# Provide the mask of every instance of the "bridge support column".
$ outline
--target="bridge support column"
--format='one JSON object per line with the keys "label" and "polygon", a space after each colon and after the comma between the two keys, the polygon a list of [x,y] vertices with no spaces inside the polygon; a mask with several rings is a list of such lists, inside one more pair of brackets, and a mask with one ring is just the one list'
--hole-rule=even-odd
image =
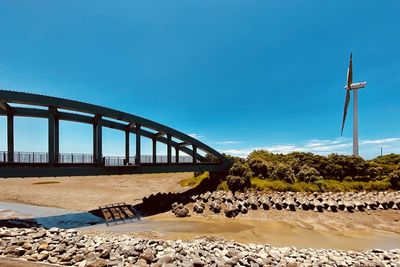
{"label": "bridge support column", "polygon": [[55,158],[55,162],[57,162],[58,163],[60,159],[59,158],[59,120],[57,116],[55,119],[55,143],[54,148]]}
{"label": "bridge support column", "polygon": [[59,137],[58,135],[59,125],[57,117],[57,109],[54,107],[49,107],[48,128],[48,157],[49,165],[53,166],[56,162],[56,154],[58,154],[59,144]]}
{"label": "bridge support column", "polygon": [[171,153],[172,155],[171,151],[172,153],[171,148],[171,138],[172,138],[170,134],[167,134],[167,163],[170,164],[171,164]]}
{"label": "bridge support column", "polygon": [[8,114],[7,117],[7,150],[8,162],[14,162],[14,117],[12,114]]}
{"label": "bridge support column", "polygon": [[179,163],[179,147],[175,147],[175,163]]}
{"label": "bridge support column", "polygon": [[130,152],[129,148],[130,142],[130,132],[131,131],[127,130],[125,132],[125,165],[129,165],[129,160]]}
{"label": "bridge support column", "polygon": [[96,115],[94,119],[93,128],[93,162],[98,164],[101,165],[102,163],[102,120],[100,115]]}
{"label": "bridge support column", "polygon": [[197,146],[193,145],[192,148],[192,156],[193,164],[196,164],[197,162]]}
{"label": "bridge support column", "polygon": [[141,126],[140,124],[136,124],[135,128],[136,140],[136,150],[135,161],[135,165],[140,165],[141,161],[141,139],[140,132]]}
{"label": "bridge support column", "polygon": [[157,155],[157,138],[153,138],[152,141],[152,163],[156,163],[157,159],[156,161]]}

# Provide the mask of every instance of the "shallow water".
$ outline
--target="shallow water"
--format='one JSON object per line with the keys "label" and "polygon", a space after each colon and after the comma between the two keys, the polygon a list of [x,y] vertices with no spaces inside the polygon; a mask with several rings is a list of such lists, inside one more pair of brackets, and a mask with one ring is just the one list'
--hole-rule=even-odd
{"label": "shallow water", "polygon": [[169,239],[191,239],[198,236],[215,236],[246,243],[266,243],[275,246],[295,246],[301,248],[311,247],[316,248],[326,248],[350,250],[360,250],[376,248],[387,249],[400,247],[400,235],[393,233],[375,230],[362,230],[328,231],[306,228],[288,222],[242,219],[216,218],[199,217],[177,218],[172,217],[167,213],[158,215],[148,218],[141,218],[109,225],[105,224],[103,220],[89,213],[73,211],[62,209],[22,204],[0,202],[0,209],[11,210],[34,217],[37,222],[45,227],[79,228],[83,230],[124,233],[141,232],[155,232],[161,237]]}
{"label": "shallow water", "polygon": [[155,219],[145,219],[141,221],[111,226],[97,225],[90,227],[90,229],[113,232],[154,231],[158,233],[162,237],[168,239],[191,239],[198,236],[218,236],[230,240],[246,243],[270,244],[274,246],[295,246],[299,248],[327,248],[349,250],[361,250],[377,248],[386,249],[396,248],[400,247],[400,235],[383,231],[371,230],[348,230],[340,232],[334,231],[327,231],[312,229],[307,229],[299,226],[284,222],[224,218],[214,219],[198,217],[178,218],[162,218],[162,215]]}

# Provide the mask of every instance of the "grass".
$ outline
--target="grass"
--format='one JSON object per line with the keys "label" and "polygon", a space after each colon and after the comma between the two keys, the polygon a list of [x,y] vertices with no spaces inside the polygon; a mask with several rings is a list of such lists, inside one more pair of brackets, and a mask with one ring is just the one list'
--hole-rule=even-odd
{"label": "grass", "polygon": [[186,179],[181,180],[179,183],[182,187],[189,187],[189,186],[193,188],[197,186],[205,179],[209,178],[209,173],[207,172],[205,172],[198,176],[196,176],[190,177]]}
{"label": "grass", "polygon": [[[358,181],[343,181],[323,179],[315,183],[297,182],[292,184],[281,180],[261,179],[254,176],[251,180],[251,189],[259,191],[282,191],[305,192],[338,192],[361,191],[380,191],[389,190],[391,185],[388,179],[364,182]],[[193,188],[197,186],[205,179],[209,178],[209,173],[206,172],[198,176],[194,176],[180,181],[180,185],[184,187],[189,187]],[[226,181],[221,181],[216,190],[229,190],[228,186]]]}
{"label": "grass", "polygon": [[342,181],[342,182],[335,180],[323,180],[317,184],[319,185],[321,191],[343,192],[352,191],[382,191],[390,189],[390,185],[389,181],[387,179],[383,180],[371,181],[365,182],[351,181]]}
{"label": "grass", "polygon": [[318,182],[314,183],[296,182],[292,184],[279,180],[265,180],[258,178],[251,178],[251,187],[256,190],[279,191],[309,192],[320,191],[340,192],[357,191],[382,191],[390,189],[390,184],[388,180],[383,180],[363,182],[353,181],[345,181],[341,182],[336,180],[322,180]]}
{"label": "grass", "polygon": [[57,181],[44,181],[42,182],[35,182],[31,184],[36,185],[52,184],[56,184],[61,182]]}

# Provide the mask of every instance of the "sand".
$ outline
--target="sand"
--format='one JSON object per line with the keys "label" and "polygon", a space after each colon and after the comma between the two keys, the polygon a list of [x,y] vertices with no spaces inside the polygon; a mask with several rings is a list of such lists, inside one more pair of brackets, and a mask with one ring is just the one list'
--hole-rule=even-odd
{"label": "sand", "polygon": [[179,192],[187,190],[179,185],[179,181],[194,175],[191,173],[170,173],[166,174],[119,175],[111,176],[88,176],[45,178],[14,178],[0,179],[0,201],[20,203],[62,208],[66,209],[84,211],[95,209],[102,205],[123,202],[134,204],[141,202],[142,198],[153,193],[162,192]]}

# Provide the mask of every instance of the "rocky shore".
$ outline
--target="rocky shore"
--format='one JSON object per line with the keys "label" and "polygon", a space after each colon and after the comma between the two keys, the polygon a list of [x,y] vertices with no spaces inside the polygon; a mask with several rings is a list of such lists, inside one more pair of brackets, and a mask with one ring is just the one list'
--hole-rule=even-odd
{"label": "rocky shore", "polygon": [[191,241],[154,240],[127,236],[108,237],[104,236],[91,236],[82,234],[72,229],[67,230],[55,228],[48,229],[36,228],[4,228],[0,229],[0,256],[19,258],[34,262],[44,262],[61,265],[88,267],[119,266],[233,266],[319,266],[400,266],[400,249],[384,250],[377,249],[364,251],[347,251],[323,249],[298,249],[294,247],[271,247],[270,245],[242,244],[231,241],[209,238],[198,238]]}
{"label": "rocky shore", "polygon": [[[319,212],[361,212],[375,210],[400,210],[400,191],[373,192],[319,193],[287,192],[272,192],[268,193],[252,192],[241,193],[237,191],[234,195],[231,191],[215,191],[191,196],[189,200],[185,199],[179,199],[184,203],[192,202],[195,203],[193,207],[193,212],[198,213],[203,213],[206,208],[215,213],[219,213],[223,211],[227,217],[234,217],[241,213],[245,214],[250,210],[255,210],[259,209],[266,210],[270,209],[295,211],[299,210]],[[184,217],[179,211],[184,210],[182,203],[178,202],[172,204],[171,208],[176,215],[180,217]],[[153,201],[157,200],[157,195],[149,198]],[[149,199],[143,199],[144,203]]]}

